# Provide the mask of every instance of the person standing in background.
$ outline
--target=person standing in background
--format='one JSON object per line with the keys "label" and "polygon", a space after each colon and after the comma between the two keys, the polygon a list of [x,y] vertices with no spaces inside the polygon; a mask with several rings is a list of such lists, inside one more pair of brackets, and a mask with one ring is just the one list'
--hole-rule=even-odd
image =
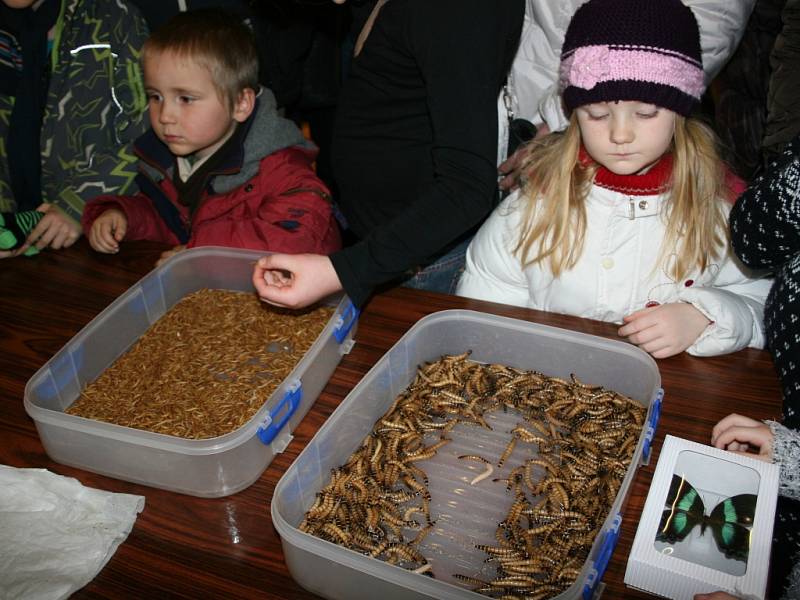
{"label": "person standing in background", "polygon": [[524,1],[456,0],[379,0],[359,36],[349,76],[339,102],[333,145],[334,173],[339,189],[339,205],[358,242],[328,257],[316,255],[274,255],[258,260],[252,279],[263,301],[290,307],[304,306],[343,288],[356,305],[362,305],[377,286],[394,281],[446,292],[454,290],[463,262],[463,253],[474,229],[490,211],[496,202],[497,98],[517,48],[524,12]]}
{"label": "person standing in background", "polygon": [[146,130],[143,115],[146,103],[137,56],[147,34],[146,24],[136,8],[122,0],[2,0],[0,7],[0,116],[0,216],[0,258],[29,254],[46,247],[57,249],[71,246],[81,234],[80,219],[85,201],[102,192],[123,192],[130,187],[136,174],[135,160],[128,143]]}

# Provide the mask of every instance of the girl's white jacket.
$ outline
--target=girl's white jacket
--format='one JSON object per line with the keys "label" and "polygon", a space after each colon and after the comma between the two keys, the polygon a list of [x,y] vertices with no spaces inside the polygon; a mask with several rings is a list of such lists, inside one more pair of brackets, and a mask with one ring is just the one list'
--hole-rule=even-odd
{"label": "girl's white jacket", "polygon": [[674,281],[657,263],[665,228],[662,211],[670,195],[632,196],[593,185],[587,201],[587,228],[582,255],[574,268],[555,278],[545,264],[523,268],[519,259],[512,251],[519,239],[523,197],[517,191],[499,205],[476,234],[467,251],[466,269],[459,283],[457,293],[462,296],[605,321],[621,323],[624,316],[644,308],[649,303],[689,302],[713,322],[686,352],[700,356],[718,355],[747,347],[762,348],[764,344],[763,321],[763,306],[772,281],[745,268],[730,252],[700,274],[696,272],[679,281]]}

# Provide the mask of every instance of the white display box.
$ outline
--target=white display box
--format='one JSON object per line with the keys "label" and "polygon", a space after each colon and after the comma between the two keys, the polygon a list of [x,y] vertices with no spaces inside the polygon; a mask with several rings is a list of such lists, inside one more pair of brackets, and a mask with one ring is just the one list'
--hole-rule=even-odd
{"label": "white display box", "polygon": [[780,470],[775,464],[668,435],[667,434],[630,554],[624,579],[627,585],[658,595],[678,600],[691,599],[695,594],[722,591],[741,597],[765,599],[770,552]]}

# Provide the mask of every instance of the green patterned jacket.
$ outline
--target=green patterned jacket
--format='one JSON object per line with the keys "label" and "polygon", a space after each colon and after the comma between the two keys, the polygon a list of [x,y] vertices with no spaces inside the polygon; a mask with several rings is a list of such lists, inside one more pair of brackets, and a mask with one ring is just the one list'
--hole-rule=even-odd
{"label": "green patterned jacket", "polygon": [[[51,54],[51,70],[49,90],[41,132],[43,200],[58,206],[78,221],[86,201],[99,194],[122,193],[130,187],[136,174],[136,159],[131,150],[131,142],[147,129],[144,114],[146,103],[139,60],[141,47],[148,34],[146,23],[136,7],[121,0],[61,0],[61,8]],[[14,211],[15,203],[11,193],[5,144],[14,98],[0,94],[0,211]]]}

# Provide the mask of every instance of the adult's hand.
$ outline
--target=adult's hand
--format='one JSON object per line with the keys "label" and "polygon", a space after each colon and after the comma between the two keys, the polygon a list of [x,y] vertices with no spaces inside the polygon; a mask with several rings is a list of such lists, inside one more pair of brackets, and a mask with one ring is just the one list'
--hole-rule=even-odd
{"label": "adult's hand", "polygon": [[[518,188],[522,175],[521,171],[523,159],[527,151],[527,144],[522,144],[514,153],[498,166],[498,171],[503,177],[499,180],[498,184],[501,190],[510,192]],[[550,133],[549,128],[545,122],[537,128],[534,140]]]}
{"label": "adult's hand", "polygon": [[295,309],[308,306],[331,294],[342,290],[342,285],[328,256],[309,254],[274,254],[259,258],[254,269],[252,279],[257,292],[262,301],[278,306]]}

